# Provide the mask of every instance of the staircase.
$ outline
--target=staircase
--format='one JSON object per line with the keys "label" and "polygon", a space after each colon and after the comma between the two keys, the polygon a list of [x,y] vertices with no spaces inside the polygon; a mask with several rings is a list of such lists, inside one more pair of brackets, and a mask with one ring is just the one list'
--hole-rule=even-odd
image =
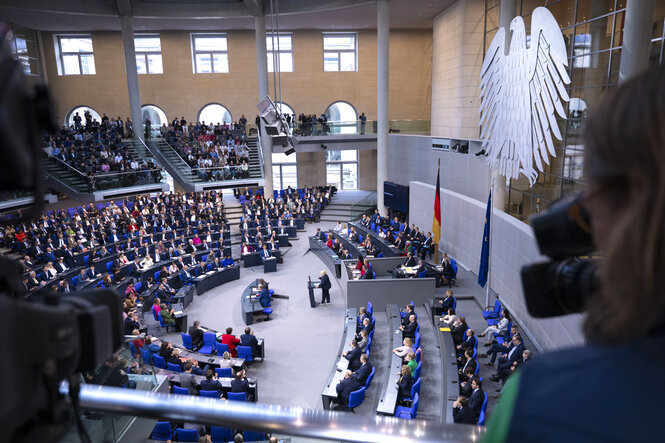
{"label": "staircase", "polygon": [[191,167],[165,139],[161,137],[157,137],[148,141],[147,145],[151,152],[157,160],[169,173],[178,184],[187,192],[226,187],[249,186],[263,186],[262,164],[259,153],[258,141],[256,137],[248,137],[247,142],[249,154],[249,178],[245,179],[212,181],[205,181],[197,173],[193,173]]}
{"label": "staircase", "polygon": [[321,213],[321,221],[335,222],[338,221],[347,222],[355,219],[359,217],[364,213],[371,211],[376,207],[376,192],[358,191],[338,191],[330,202]]}
{"label": "staircase", "polygon": [[43,171],[46,175],[46,181],[50,187],[61,193],[65,194],[71,197],[82,198],[87,194],[90,200],[92,196],[88,193],[88,186],[84,176],[79,172],[71,168],[54,158],[43,156]]}

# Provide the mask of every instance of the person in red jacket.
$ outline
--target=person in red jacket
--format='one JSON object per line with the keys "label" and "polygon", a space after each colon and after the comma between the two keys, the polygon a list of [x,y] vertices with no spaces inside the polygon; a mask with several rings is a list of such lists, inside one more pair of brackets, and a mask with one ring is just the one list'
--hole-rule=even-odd
{"label": "person in red jacket", "polygon": [[236,345],[241,342],[239,337],[232,335],[232,327],[226,328],[226,333],[222,335],[221,339],[221,343],[228,345],[230,354],[231,353],[232,357],[236,358],[237,356]]}

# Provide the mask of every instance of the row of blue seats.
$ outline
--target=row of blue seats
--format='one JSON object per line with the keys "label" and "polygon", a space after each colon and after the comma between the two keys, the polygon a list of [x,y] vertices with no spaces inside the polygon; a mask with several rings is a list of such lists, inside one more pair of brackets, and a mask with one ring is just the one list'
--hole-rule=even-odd
{"label": "row of blue seats", "polygon": [[[195,429],[174,428],[170,422],[157,422],[151,434],[150,439],[158,441],[164,441],[175,440],[181,442],[199,442],[199,431]],[[233,441],[236,433],[231,429],[215,426],[210,426],[210,433],[211,441],[215,443],[228,442]],[[245,442],[266,441],[267,439],[265,434],[251,431],[241,431]]]}

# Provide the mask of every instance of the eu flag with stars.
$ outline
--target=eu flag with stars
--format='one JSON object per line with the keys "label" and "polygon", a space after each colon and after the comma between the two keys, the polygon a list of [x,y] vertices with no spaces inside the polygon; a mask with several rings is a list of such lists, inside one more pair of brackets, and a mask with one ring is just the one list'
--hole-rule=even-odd
{"label": "eu flag with stars", "polygon": [[491,190],[490,192],[487,205],[485,223],[481,253],[480,266],[478,274],[478,284],[483,288],[487,282],[489,268],[490,236],[490,220],[492,204],[491,201]]}

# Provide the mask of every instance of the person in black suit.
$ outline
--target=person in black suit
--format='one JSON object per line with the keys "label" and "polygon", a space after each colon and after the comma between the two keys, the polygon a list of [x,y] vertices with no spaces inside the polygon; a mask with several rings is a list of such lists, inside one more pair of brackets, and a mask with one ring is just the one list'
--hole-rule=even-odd
{"label": "person in black suit", "polygon": [[124,335],[132,335],[132,332],[136,329],[140,329],[140,326],[138,320],[138,315],[136,314],[132,314],[127,316],[124,321]]}
{"label": "person in black suit", "polygon": [[458,365],[460,368],[458,369],[459,377],[459,381],[467,381],[467,369],[470,368],[475,372],[477,366],[477,362],[473,358],[473,350],[466,350],[464,356],[464,360],[459,360],[461,357],[458,358]]}
{"label": "person in black suit", "polygon": [[400,378],[396,382],[398,386],[398,399],[411,399],[411,391],[413,384],[413,379],[411,375],[411,371],[407,365],[402,365],[400,372]]}
{"label": "person in black suit", "polygon": [[463,375],[467,381],[460,382],[460,394],[466,398],[470,397],[473,392],[471,385],[471,380],[475,374],[475,368],[466,367],[463,371]]}
{"label": "person in black suit", "polygon": [[362,339],[361,334],[362,330],[366,331],[368,337],[371,332],[372,332],[373,328],[371,321],[368,317],[363,320],[363,326],[361,330],[357,333],[355,337],[356,341],[360,341]]}
{"label": "person in black suit", "polygon": [[258,341],[250,327],[246,327],[243,334],[240,337],[240,346],[246,346],[251,347],[253,356],[257,355]]}
{"label": "person in black suit", "polygon": [[369,319],[371,323],[371,317],[367,312],[367,308],[362,306],[359,310],[358,322],[357,323],[356,329],[356,333],[359,333],[364,327],[364,321],[365,319]]}
{"label": "person in black suit", "polygon": [[407,255],[407,259],[405,263],[404,264],[405,267],[415,267],[417,263],[415,258],[411,252],[408,252]]}
{"label": "person in black suit", "polygon": [[245,377],[245,370],[243,369],[236,372],[234,378],[231,382],[231,392],[235,393],[239,393],[244,392],[246,396],[246,399],[248,402],[253,401],[253,397],[250,394],[250,390],[249,381]]}
{"label": "person in black suit", "polygon": [[348,351],[344,351],[341,355],[349,361],[348,368],[352,371],[357,370],[361,365],[360,359],[362,352],[357,346],[357,342],[353,339],[350,343],[351,349]]}
{"label": "person in black suit", "polygon": [[409,323],[405,326],[400,326],[400,330],[401,329],[403,334],[403,338],[410,338],[414,340],[415,340],[415,336],[416,330],[418,326],[415,315],[413,314],[409,316]]}
{"label": "person in black suit", "polygon": [[453,291],[449,289],[450,290],[446,290],[445,297],[438,300],[438,306],[433,306],[432,309],[434,315],[440,315],[445,312],[448,312],[449,309],[454,307],[455,300],[453,296]]}
{"label": "person in black suit", "polygon": [[363,353],[360,357],[361,366],[354,372],[354,374],[358,380],[361,386],[366,384],[367,379],[370,374],[372,369],[368,361],[368,356]]}
{"label": "person in black suit", "polygon": [[473,350],[477,342],[477,338],[475,336],[475,332],[471,329],[467,329],[464,340],[461,344],[456,347],[457,351],[461,353],[467,350]]}
{"label": "person in black suit", "polygon": [[465,332],[468,328],[465,319],[464,315],[459,315],[457,321],[451,329],[451,333],[455,346],[461,345],[463,341]]}
{"label": "person in black suit", "polygon": [[217,391],[220,396],[222,392],[222,386],[218,379],[213,379],[214,373],[213,369],[208,369],[205,374],[206,380],[201,381],[200,386],[200,391]]}
{"label": "person in black suit", "polygon": [[195,320],[193,324],[189,329],[189,335],[191,336],[193,345],[195,349],[200,348],[203,344],[203,331],[200,327],[199,328],[200,324],[199,320]]}
{"label": "person in black suit", "polygon": [[466,397],[460,396],[453,404],[453,415],[454,423],[467,424],[473,425],[477,424],[477,419],[474,412],[468,405],[468,401]]}
{"label": "person in black suit", "polygon": [[522,342],[521,336],[517,335],[512,338],[512,342],[513,346],[507,354],[506,357],[500,357],[497,368],[497,372],[489,378],[494,381],[499,381],[499,375],[503,369],[509,369],[513,363],[517,362],[521,362],[523,352],[526,348]]}
{"label": "person in black suit", "polygon": [[182,370],[183,366],[183,362],[179,359],[180,349],[178,348],[174,348],[171,355],[166,361],[166,363],[170,363],[178,366]]}
{"label": "person in black suit", "polygon": [[322,298],[321,303],[322,305],[326,304],[330,304],[330,294],[329,292],[331,288],[331,283],[329,278],[325,270],[320,271],[320,281],[319,286],[322,290]]}
{"label": "person in black suit", "polygon": [[480,415],[481,409],[484,402],[484,394],[482,390],[482,383],[480,379],[475,375],[471,380],[472,393],[468,400],[468,407],[473,410],[476,420],[477,420]]}
{"label": "person in black suit", "polygon": [[360,385],[357,377],[354,377],[352,371],[347,370],[343,379],[339,381],[336,387],[337,397],[335,409],[342,410],[347,410],[348,408],[349,397],[351,393],[359,389]]}
{"label": "person in black suit", "polygon": [[406,305],[405,310],[400,311],[401,321],[401,325],[404,326],[408,325],[410,321],[410,316],[414,314],[414,306],[410,304]]}

